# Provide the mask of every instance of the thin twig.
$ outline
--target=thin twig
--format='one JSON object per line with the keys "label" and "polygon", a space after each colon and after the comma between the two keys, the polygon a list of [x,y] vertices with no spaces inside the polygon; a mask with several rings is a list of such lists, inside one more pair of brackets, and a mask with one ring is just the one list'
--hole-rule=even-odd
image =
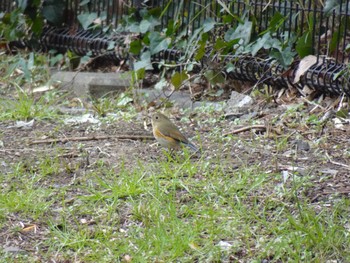
{"label": "thin twig", "polygon": [[324,113],[326,110],[326,109],[320,105],[313,101],[308,100],[307,98],[301,97],[302,100],[307,103],[311,105],[312,105],[316,106],[310,111],[312,113],[316,108],[320,108]]}
{"label": "thin twig", "polygon": [[[255,129],[257,129],[263,131],[270,129],[265,125],[250,125],[252,126],[243,127],[229,132],[224,134],[223,136],[232,135],[232,134],[236,134],[250,130]],[[271,130],[277,133],[278,133],[275,129],[271,128]]]}
{"label": "thin twig", "polygon": [[330,156],[329,156],[327,152],[325,154],[330,163],[340,166],[344,167],[350,170],[350,166],[345,164],[333,161]]}
{"label": "thin twig", "polygon": [[141,140],[153,140],[154,138],[153,136],[149,135],[113,135],[115,136],[109,135],[104,135],[100,136],[93,136],[73,137],[62,138],[50,139],[36,140],[29,143],[31,145],[36,144],[61,143],[65,143],[71,141],[84,141],[97,140],[116,139],[120,139]]}
{"label": "thin twig", "polygon": [[67,153],[58,155],[57,157],[60,158],[72,158],[79,157],[79,154],[75,152],[69,152]]}
{"label": "thin twig", "polygon": [[345,97],[345,93],[343,93],[339,102],[336,112],[340,111],[342,107],[343,101]]}

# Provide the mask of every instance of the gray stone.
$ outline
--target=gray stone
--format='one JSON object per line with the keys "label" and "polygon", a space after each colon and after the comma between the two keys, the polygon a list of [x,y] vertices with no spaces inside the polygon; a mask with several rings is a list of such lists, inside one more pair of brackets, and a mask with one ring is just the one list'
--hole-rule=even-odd
{"label": "gray stone", "polygon": [[128,73],[105,73],[83,72],[57,72],[52,75],[51,80],[54,84],[55,83],[59,82],[61,87],[69,90],[73,90],[76,95],[81,98],[92,97],[100,97],[112,92],[118,92],[123,91],[130,87],[131,83],[131,75]]}
{"label": "gray stone", "polygon": [[235,113],[240,112],[240,109],[243,108],[245,109],[252,105],[254,102],[252,98],[250,96],[239,93],[235,91],[232,91],[230,99],[228,100],[226,104],[225,111],[227,113]]}
{"label": "gray stone", "polygon": [[296,140],[296,142],[295,143],[298,151],[308,151],[310,150],[310,146],[308,142],[306,141],[300,140]]}
{"label": "gray stone", "polygon": [[[67,90],[73,90],[76,96],[83,99],[92,97],[93,98],[98,98],[113,92],[120,92],[128,89],[131,85],[131,73],[104,73],[82,72],[56,72],[51,76],[51,81],[55,83],[59,82],[61,87]],[[162,101],[168,99],[177,106],[184,109],[189,108],[208,107],[206,106],[214,107],[217,111],[222,109],[222,103],[200,101],[202,102],[193,102],[189,93],[178,91],[173,92],[166,90],[159,90],[150,88],[152,89],[134,89],[134,94],[142,101],[152,102],[153,101]]]}
{"label": "gray stone", "polygon": [[21,253],[25,253],[26,251],[18,247],[14,246],[5,246],[4,248],[3,246],[3,251],[6,253],[15,253],[13,254]]}

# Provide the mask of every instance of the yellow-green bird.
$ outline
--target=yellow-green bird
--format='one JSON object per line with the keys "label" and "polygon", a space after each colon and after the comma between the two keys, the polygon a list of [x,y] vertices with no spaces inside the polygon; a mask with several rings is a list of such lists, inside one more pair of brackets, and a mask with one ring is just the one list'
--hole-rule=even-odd
{"label": "yellow-green bird", "polygon": [[172,149],[179,149],[183,145],[187,146],[194,150],[194,151],[198,151],[195,145],[191,143],[167,117],[161,113],[154,113],[151,118],[152,126],[153,130],[153,134],[156,140],[164,147]]}

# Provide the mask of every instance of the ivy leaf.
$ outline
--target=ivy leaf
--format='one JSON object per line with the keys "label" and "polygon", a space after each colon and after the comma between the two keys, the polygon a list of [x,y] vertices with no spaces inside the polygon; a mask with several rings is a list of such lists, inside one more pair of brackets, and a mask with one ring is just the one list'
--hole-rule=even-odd
{"label": "ivy leaf", "polygon": [[[168,48],[170,43],[171,43],[171,39],[170,38],[166,38],[163,40],[154,47],[152,49],[152,54],[154,54],[159,53],[159,52]],[[151,46],[152,48],[152,45]]]}
{"label": "ivy leaf", "polygon": [[206,45],[209,37],[207,33],[203,33],[201,37],[201,40],[200,40],[198,49],[195,55],[195,60],[200,61],[198,60],[202,59],[206,52]]}
{"label": "ivy leaf", "polygon": [[176,72],[171,78],[171,83],[174,85],[175,89],[179,89],[183,83],[183,82],[189,78],[188,74],[184,71],[180,72]]}
{"label": "ivy leaf", "polygon": [[52,68],[55,64],[56,66],[56,63],[62,61],[64,57],[63,56],[62,54],[58,54],[54,56],[51,56],[49,62],[50,60],[50,65]]}
{"label": "ivy leaf", "polygon": [[108,44],[107,50],[114,50],[116,45],[117,44],[113,41],[109,41]]}
{"label": "ivy leaf", "polygon": [[251,21],[245,20],[243,24],[239,24],[234,30],[234,28],[230,28],[226,33],[224,39],[227,41],[229,41],[237,39],[242,39],[244,42],[244,44],[248,44],[250,40],[252,30],[252,26],[253,24]]}
{"label": "ivy leaf", "polygon": [[160,35],[160,33],[156,32],[152,32],[149,34],[150,46],[150,51],[152,55],[158,53],[163,50],[167,49],[171,41],[171,39],[169,38],[165,38]]}
{"label": "ivy leaf", "polygon": [[274,16],[272,18],[269,24],[269,28],[274,32],[275,32],[277,28],[278,29],[281,24],[285,21],[286,17],[284,17],[281,13],[277,12],[276,12]]}
{"label": "ivy leaf", "polygon": [[151,31],[153,31],[156,26],[161,24],[159,20],[154,18],[155,17],[151,16],[146,19],[143,19],[140,24],[139,29],[140,27],[140,32],[144,34],[145,33]]}
{"label": "ivy leaf", "polygon": [[29,1],[25,0],[18,0],[17,3],[17,4],[19,8],[22,12],[26,9],[27,5],[27,2]]}
{"label": "ivy leaf", "polygon": [[209,70],[205,72],[204,75],[210,83],[210,84],[214,85],[219,83],[223,83],[225,82],[225,78],[223,74],[221,72],[217,72],[213,70]]}
{"label": "ivy leaf", "polygon": [[299,56],[302,58],[313,53],[312,38],[310,33],[309,32],[305,32],[299,39],[296,44],[296,50]]}
{"label": "ivy leaf", "polygon": [[195,58],[196,61],[198,61],[202,59],[206,52],[205,51],[205,44],[201,44],[197,50],[197,51],[194,58]]}
{"label": "ivy leaf", "polygon": [[223,15],[222,18],[223,23],[227,24],[231,24],[233,21],[233,17],[229,15]]}
{"label": "ivy leaf", "polygon": [[142,44],[141,40],[135,40],[131,42],[130,45],[129,52],[134,54],[136,55],[140,53],[142,49]]}
{"label": "ivy leaf", "polygon": [[142,20],[139,27],[140,27],[140,33],[144,34],[145,33],[148,31],[151,25],[151,23],[147,20]]}
{"label": "ivy leaf", "polygon": [[252,56],[255,56],[258,52],[260,50],[263,48],[267,41],[269,41],[270,35],[271,34],[267,33],[260,38],[256,40],[254,44],[252,44],[251,48],[251,52]]}
{"label": "ivy leaf", "polygon": [[268,29],[260,33],[260,35],[263,35],[269,31],[272,33],[276,32],[278,29],[283,23],[286,19],[281,13],[277,12],[276,12],[269,22]]}
{"label": "ivy leaf", "polygon": [[221,38],[217,38],[219,39],[216,39],[216,41],[214,45],[214,49],[218,51],[219,50],[226,47],[227,45],[227,43],[223,40]]}
{"label": "ivy leaf", "polygon": [[214,20],[215,19],[209,18],[207,18],[203,23],[203,32],[205,33],[213,29],[216,23]]}
{"label": "ivy leaf", "polygon": [[79,15],[77,17],[80,23],[85,30],[90,26],[97,17],[97,15],[94,11],[93,13],[83,13]]}
{"label": "ivy leaf", "polygon": [[251,49],[250,51],[253,56],[255,56],[258,52],[260,50],[263,48],[266,50],[273,49],[271,48],[276,49],[280,51],[283,49],[282,46],[282,44],[280,40],[276,38],[273,38],[269,32],[262,37],[255,41],[255,43],[249,48]]}
{"label": "ivy leaf", "polygon": [[140,25],[137,23],[135,22],[130,24],[126,27],[126,31],[127,30],[132,33],[140,33]]}
{"label": "ivy leaf", "polygon": [[239,17],[239,16],[233,14],[230,10],[229,6],[225,5],[227,4],[220,0],[217,0],[218,4],[222,7],[223,10],[227,12],[230,16],[237,20],[237,21],[242,22],[242,21]]}
{"label": "ivy leaf", "polygon": [[175,32],[175,27],[174,23],[175,24],[174,20],[170,19],[169,18],[168,24],[165,30],[166,36],[167,36],[171,37]]}
{"label": "ivy leaf", "polygon": [[31,28],[35,35],[38,36],[40,35],[44,26],[44,22],[41,16],[37,16],[33,21],[32,27]]}
{"label": "ivy leaf", "polygon": [[138,81],[139,80],[143,79],[145,76],[145,68],[140,68],[140,69],[134,72],[136,74],[132,74],[132,80],[134,83]]}
{"label": "ivy leaf", "polygon": [[143,68],[147,70],[151,70],[153,69],[151,61],[151,55],[149,51],[145,51],[147,52],[142,53],[140,59],[140,61],[135,62],[134,65],[134,70],[137,71]]}
{"label": "ivy leaf", "polygon": [[65,5],[64,1],[49,0],[45,0],[43,3],[42,12],[43,16],[51,23],[55,25],[61,25],[64,21],[64,15]]}
{"label": "ivy leaf", "polygon": [[229,73],[236,69],[235,65],[230,62],[227,64],[226,63],[225,69],[227,73]]}
{"label": "ivy leaf", "polygon": [[341,1],[337,0],[327,0],[324,6],[324,10],[323,10],[324,12],[329,14],[330,13],[331,13],[334,9],[336,13],[339,14],[340,6],[342,4]]}
{"label": "ivy leaf", "polygon": [[289,67],[287,66],[290,66],[294,60],[295,52],[292,52],[290,47],[287,47],[287,48],[283,50],[279,50],[275,49],[271,50],[270,55],[271,57],[276,59],[285,69]]}

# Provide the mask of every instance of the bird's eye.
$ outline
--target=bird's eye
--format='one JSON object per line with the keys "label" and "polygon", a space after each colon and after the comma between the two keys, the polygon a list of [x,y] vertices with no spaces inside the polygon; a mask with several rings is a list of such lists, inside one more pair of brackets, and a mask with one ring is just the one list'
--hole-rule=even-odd
{"label": "bird's eye", "polygon": [[158,119],[158,116],[156,116],[155,119]]}

